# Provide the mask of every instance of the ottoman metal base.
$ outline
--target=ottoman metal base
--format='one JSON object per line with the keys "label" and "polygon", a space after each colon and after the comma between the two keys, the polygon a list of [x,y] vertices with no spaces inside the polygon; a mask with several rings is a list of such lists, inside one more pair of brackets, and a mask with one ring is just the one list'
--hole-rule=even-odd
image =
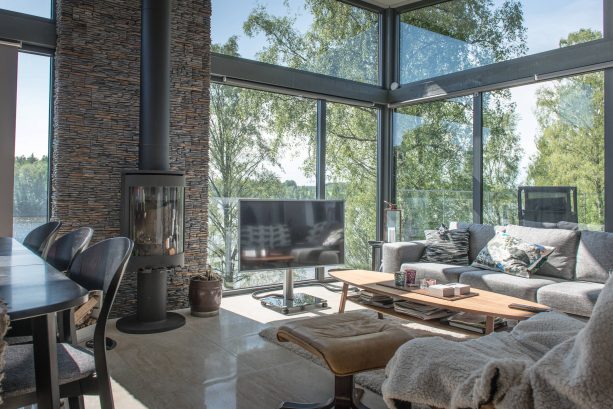
{"label": "ottoman metal base", "polygon": [[333,409],[369,409],[360,403],[360,400],[363,394],[363,390],[354,388],[354,375],[349,375],[347,376],[335,376],[335,396],[326,402],[324,403],[301,403],[283,402],[279,409]]}

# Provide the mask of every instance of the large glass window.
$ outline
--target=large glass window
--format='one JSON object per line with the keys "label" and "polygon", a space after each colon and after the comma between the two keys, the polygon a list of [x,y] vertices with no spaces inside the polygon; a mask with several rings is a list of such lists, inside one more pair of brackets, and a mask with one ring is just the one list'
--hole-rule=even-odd
{"label": "large glass window", "polygon": [[37,226],[46,222],[48,217],[49,134],[50,90],[51,57],[20,53],[18,63],[17,106],[15,145],[13,232],[15,238],[22,240],[28,232]]}
{"label": "large glass window", "polygon": [[326,199],[345,199],[345,266],[357,268],[370,268],[370,248],[367,241],[376,239],[376,191],[377,169],[377,110],[370,108],[363,108],[328,102],[327,109],[326,175]]}
{"label": "large glass window", "polygon": [[[563,46],[595,39],[588,31],[597,32],[600,39],[603,25],[603,0],[559,0],[554,3],[540,0],[453,0],[401,14],[400,31],[400,74],[401,84],[434,77],[557,48]],[[572,39],[566,40],[570,33],[576,33]]]}
{"label": "large glass window", "polygon": [[213,51],[216,52],[337,77],[352,80],[374,84],[378,84],[378,14],[334,0],[263,0],[256,2],[249,0],[227,1],[216,0],[213,5],[212,30]]}
{"label": "large glass window", "polygon": [[604,77],[602,71],[563,79],[484,94],[484,222],[492,224],[505,224],[509,223],[529,225],[564,222],[579,223],[581,229],[604,230]]}
{"label": "large glass window", "polygon": [[472,97],[463,97],[446,101],[441,101],[400,108],[394,114],[394,151],[396,192],[398,204],[403,211],[402,240],[424,239],[424,230],[436,228],[442,224],[448,224],[453,221],[470,221],[472,217]]}
{"label": "large glass window", "polygon": [[[281,270],[240,273],[238,262],[238,199],[243,198],[284,199],[315,199],[315,145],[316,105],[315,101],[223,85],[213,84],[211,88],[211,110],[209,164],[209,260],[212,266],[223,273],[226,288],[240,288],[281,283],[285,274]],[[296,279],[315,279],[315,269],[295,269]]]}
{"label": "large glass window", "polygon": [[52,11],[52,0],[0,0],[0,9],[4,9],[50,19],[53,16]]}

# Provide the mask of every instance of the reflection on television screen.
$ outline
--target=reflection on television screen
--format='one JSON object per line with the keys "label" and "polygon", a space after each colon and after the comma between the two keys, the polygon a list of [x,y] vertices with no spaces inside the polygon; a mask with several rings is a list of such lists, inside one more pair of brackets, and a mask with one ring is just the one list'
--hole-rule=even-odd
{"label": "reflection on television screen", "polygon": [[245,271],[297,268],[344,264],[344,202],[337,200],[239,200],[240,270]]}

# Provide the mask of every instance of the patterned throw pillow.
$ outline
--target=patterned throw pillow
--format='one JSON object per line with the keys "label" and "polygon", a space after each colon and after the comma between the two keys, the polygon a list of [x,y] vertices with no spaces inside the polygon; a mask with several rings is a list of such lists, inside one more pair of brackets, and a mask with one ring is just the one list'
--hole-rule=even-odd
{"label": "patterned throw pillow", "polygon": [[555,248],[536,244],[528,243],[518,238],[511,236],[507,233],[499,232],[480,252],[472,264],[472,266],[506,273],[512,275],[527,278],[538,270]]}
{"label": "patterned throw pillow", "polygon": [[460,265],[469,265],[468,253],[469,245],[469,233],[468,229],[461,229],[449,230],[446,226],[442,225],[438,230],[425,230],[426,242],[426,249],[424,253],[424,261],[438,263]]}

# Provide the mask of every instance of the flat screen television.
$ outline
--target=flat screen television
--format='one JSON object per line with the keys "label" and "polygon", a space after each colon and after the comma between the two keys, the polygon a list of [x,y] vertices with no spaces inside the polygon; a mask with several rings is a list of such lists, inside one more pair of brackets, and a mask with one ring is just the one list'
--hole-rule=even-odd
{"label": "flat screen television", "polygon": [[344,264],[344,201],[338,200],[274,200],[240,199],[239,204],[239,270],[247,271],[313,267]]}

